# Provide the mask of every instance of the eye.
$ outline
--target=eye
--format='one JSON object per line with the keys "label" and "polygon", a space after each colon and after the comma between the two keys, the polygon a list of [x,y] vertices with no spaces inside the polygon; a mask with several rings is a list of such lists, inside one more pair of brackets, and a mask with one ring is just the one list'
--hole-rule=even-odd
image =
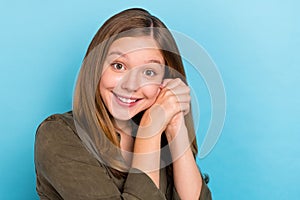
{"label": "eye", "polygon": [[112,63],[111,65],[114,69],[118,71],[122,71],[125,70],[125,66],[124,68],[123,64],[119,63]]}
{"label": "eye", "polygon": [[155,76],[156,74],[156,72],[151,69],[147,69],[144,71],[144,75],[151,77]]}

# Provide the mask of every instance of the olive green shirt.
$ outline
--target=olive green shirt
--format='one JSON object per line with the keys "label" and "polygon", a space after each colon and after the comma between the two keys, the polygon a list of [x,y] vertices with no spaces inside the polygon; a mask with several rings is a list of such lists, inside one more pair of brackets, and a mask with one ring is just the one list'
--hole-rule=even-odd
{"label": "olive green shirt", "polygon": [[[175,189],[172,177],[168,176],[166,168],[160,169],[160,187],[158,189],[152,180],[143,172],[137,173],[129,173],[125,176],[121,178],[115,177],[111,170],[92,156],[84,146],[77,134],[73,121],[72,112],[67,112],[69,113],[52,115],[42,122],[37,131],[35,143],[35,162],[37,183],[36,188],[41,200],[58,200],[62,199],[67,200],[114,200],[119,199],[134,200],[138,199],[145,200],[161,200],[165,199],[170,200],[180,199]],[[200,199],[205,200],[211,199],[210,191],[204,181],[203,181]]]}

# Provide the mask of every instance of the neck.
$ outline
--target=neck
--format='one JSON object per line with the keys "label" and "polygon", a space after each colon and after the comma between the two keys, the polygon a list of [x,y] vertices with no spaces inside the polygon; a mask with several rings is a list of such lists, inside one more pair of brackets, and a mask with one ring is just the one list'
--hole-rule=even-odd
{"label": "neck", "polygon": [[114,120],[114,126],[117,132],[121,134],[124,134],[131,135],[132,127],[130,121],[131,120]]}
{"label": "neck", "polygon": [[124,121],[120,120],[116,120],[115,119],[114,124],[116,130],[120,135],[120,146],[123,157],[125,160],[128,166],[131,166],[132,157],[132,153],[129,153],[133,151],[134,140],[132,136],[132,127],[130,121],[131,120]]}

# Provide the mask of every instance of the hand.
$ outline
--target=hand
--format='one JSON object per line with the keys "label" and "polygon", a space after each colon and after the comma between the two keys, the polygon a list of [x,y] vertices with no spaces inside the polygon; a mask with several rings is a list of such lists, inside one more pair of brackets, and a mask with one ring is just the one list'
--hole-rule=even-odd
{"label": "hand", "polygon": [[161,89],[155,102],[145,113],[142,119],[141,124],[143,126],[151,126],[152,130],[156,130],[155,132],[161,133],[168,128],[168,130],[172,130],[182,123],[177,123],[182,121],[183,117],[178,116],[178,114],[185,115],[190,111],[190,89],[181,79],[178,78],[174,79],[165,79],[162,85],[161,84]]}
{"label": "hand", "polygon": [[190,89],[181,79],[177,78],[175,79],[165,79],[161,87],[161,91],[158,96],[155,104],[158,104],[164,108],[166,112],[170,113],[169,114],[174,116],[176,114],[180,112],[183,112],[185,116],[189,111],[190,109]]}

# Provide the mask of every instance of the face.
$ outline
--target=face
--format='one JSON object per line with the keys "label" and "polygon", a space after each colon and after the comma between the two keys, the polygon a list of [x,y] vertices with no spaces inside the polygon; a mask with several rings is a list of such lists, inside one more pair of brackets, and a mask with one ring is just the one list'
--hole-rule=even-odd
{"label": "face", "polygon": [[117,120],[128,120],[140,112],[150,107],[155,101],[160,91],[160,85],[162,82],[164,74],[164,59],[154,39],[146,36],[144,37],[123,37],[113,42],[109,49],[103,68],[101,79],[99,85],[100,93],[105,105],[112,116]]}

